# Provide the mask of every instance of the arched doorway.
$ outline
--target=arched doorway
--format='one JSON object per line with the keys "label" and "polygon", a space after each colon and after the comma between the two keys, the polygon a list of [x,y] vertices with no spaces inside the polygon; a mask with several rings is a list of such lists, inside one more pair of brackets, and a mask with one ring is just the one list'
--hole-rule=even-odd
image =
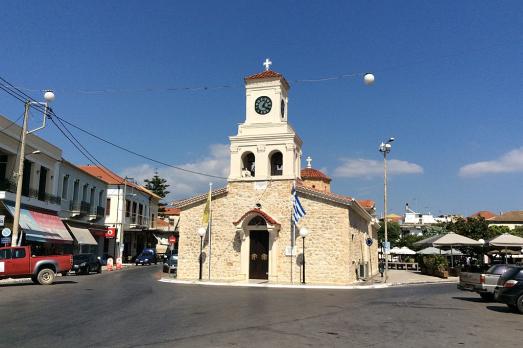
{"label": "arched doorway", "polygon": [[249,279],[268,279],[269,267],[269,233],[267,230],[267,225],[265,220],[260,216],[256,216],[248,223],[250,244],[249,249]]}

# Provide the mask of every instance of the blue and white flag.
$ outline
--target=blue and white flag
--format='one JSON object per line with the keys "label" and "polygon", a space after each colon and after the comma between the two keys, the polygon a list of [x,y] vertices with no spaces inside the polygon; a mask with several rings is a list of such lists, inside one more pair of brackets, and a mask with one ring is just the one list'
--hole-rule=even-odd
{"label": "blue and white flag", "polygon": [[295,187],[293,187],[291,193],[293,201],[293,209],[292,218],[294,223],[297,224],[300,218],[302,218],[306,213],[298,197],[296,192]]}

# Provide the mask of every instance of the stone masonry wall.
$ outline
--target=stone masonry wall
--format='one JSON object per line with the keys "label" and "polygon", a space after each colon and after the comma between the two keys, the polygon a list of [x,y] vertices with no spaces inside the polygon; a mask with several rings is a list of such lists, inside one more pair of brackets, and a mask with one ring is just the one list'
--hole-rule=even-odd
{"label": "stone masonry wall", "polygon": [[[276,274],[272,274],[269,280],[276,283],[289,283],[291,278],[290,268],[292,263],[293,283],[300,283],[302,242],[298,229],[296,233],[297,256],[292,258],[284,255],[285,247],[290,245],[292,203],[290,199],[292,180],[267,182],[267,189],[255,189],[255,182],[229,182],[227,194],[213,199],[211,271],[211,280],[242,280],[248,278],[248,267],[245,275],[241,270],[241,239],[233,223],[240,219],[244,213],[254,208],[256,203],[260,203],[264,211],[282,225],[272,247],[277,251],[276,257],[268,260],[276,263]],[[349,223],[349,211],[346,206],[307,196],[299,196],[307,215],[299,221],[299,226],[306,226],[310,232],[305,241],[306,271],[306,283],[349,283],[356,280],[356,269],[361,261],[372,261],[372,273],[377,272],[377,242],[369,249],[365,244],[365,234],[351,227]],[[178,278],[197,280],[199,268],[198,258],[200,247],[200,238],[196,232],[201,223],[205,201],[195,205],[182,208],[179,225],[179,247]],[[208,261],[209,246],[206,242],[204,249],[203,279],[208,279],[209,259]]]}

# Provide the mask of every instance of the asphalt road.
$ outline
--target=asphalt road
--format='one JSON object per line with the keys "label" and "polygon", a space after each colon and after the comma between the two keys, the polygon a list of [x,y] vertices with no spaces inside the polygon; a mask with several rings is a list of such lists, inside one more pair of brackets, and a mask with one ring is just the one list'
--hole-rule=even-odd
{"label": "asphalt road", "polygon": [[454,284],[430,285],[364,290],[269,289],[263,288],[212,287],[163,283],[157,281],[161,275],[161,267],[151,266],[98,275],[60,277],[52,287],[29,284],[0,285],[0,347],[308,347],[449,347],[453,346],[484,347],[520,347],[523,336],[523,315],[513,313],[503,304],[483,302],[475,294],[458,291]]}

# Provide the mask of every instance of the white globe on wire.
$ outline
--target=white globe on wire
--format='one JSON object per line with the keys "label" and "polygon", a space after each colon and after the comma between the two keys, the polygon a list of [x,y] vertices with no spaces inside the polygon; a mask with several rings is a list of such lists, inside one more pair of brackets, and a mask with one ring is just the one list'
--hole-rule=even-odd
{"label": "white globe on wire", "polygon": [[200,237],[203,237],[206,233],[206,228],[202,227],[198,228],[197,232]]}
{"label": "white globe on wire", "polygon": [[375,76],[371,73],[366,73],[363,78],[365,84],[367,85],[371,85],[373,84],[375,80]]}
{"label": "white globe on wire", "polygon": [[46,90],[44,94],[44,98],[46,101],[47,102],[53,102],[55,99],[55,95],[53,91],[49,90]]}

